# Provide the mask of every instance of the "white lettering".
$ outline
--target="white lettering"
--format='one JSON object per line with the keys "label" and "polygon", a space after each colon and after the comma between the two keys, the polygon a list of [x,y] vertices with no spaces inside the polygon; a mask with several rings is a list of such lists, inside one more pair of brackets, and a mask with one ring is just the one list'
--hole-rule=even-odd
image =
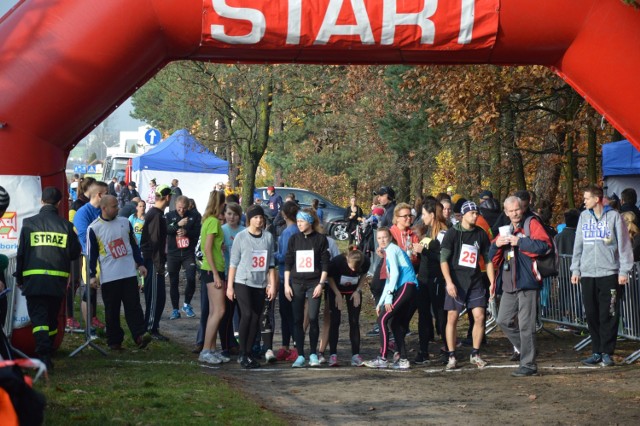
{"label": "white lettering", "polygon": [[288,24],[287,33],[286,44],[291,44],[296,45],[300,43],[301,22],[302,8],[302,0],[289,0],[288,15]]}
{"label": "white lettering", "polygon": [[362,43],[366,45],[370,44],[374,44],[374,38],[366,8],[363,0],[350,0],[356,21],[355,25],[336,25],[344,0],[330,0],[324,19],[315,41],[314,44],[319,45],[327,44],[332,35],[358,35]]}
{"label": "white lettering", "polygon": [[424,0],[424,7],[420,12],[414,13],[397,13],[396,4],[398,0],[384,0],[383,7],[383,17],[382,28],[381,45],[392,45],[394,42],[396,27],[402,25],[414,25],[420,27],[421,33],[420,44],[433,44],[435,36],[435,25],[429,18],[433,16],[437,9],[437,0]]}
{"label": "white lettering", "polygon": [[264,15],[260,10],[249,8],[241,8],[228,6],[224,0],[212,0],[212,6],[216,13],[221,17],[232,19],[247,21],[251,22],[252,28],[248,35],[236,36],[227,35],[224,30],[224,25],[211,24],[211,34],[212,38],[230,44],[254,44],[260,42],[264,36],[266,29],[266,20]]}
{"label": "white lettering", "polygon": [[475,0],[461,0],[462,3],[461,8],[461,15],[460,28],[458,40],[458,44],[469,44],[472,40],[472,35],[474,22],[475,8]]}

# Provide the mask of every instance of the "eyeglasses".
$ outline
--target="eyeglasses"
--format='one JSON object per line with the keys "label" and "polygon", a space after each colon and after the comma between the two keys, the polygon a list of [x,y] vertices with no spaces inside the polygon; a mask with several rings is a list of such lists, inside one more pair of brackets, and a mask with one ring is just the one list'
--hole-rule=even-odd
{"label": "eyeglasses", "polygon": [[396,217],[403,218],[410,218],[413,216],[409,214],[405,215],[401,215]]}

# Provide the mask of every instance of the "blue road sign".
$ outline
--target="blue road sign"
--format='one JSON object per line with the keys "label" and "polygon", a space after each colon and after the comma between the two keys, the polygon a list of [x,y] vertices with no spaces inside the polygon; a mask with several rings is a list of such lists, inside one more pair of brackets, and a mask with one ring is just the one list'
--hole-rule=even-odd
{"label": "blue road sign", "polygon": [[155,145],[159,143],[161,139],[161,134],[159,130],[153,128],[146,131],[144,137],[146,142],[150,145]]}
{"label": "blue road sign", "polygon": [[87,172],[87,167],[83,165],[75,165],[74,168],[74,173],[82,174],[86,174]]}
{"label": "blue road sign", "polygon": [[87,170],[86,173],[91,174],[95,174],[96,172],[96,167],[95,165],[92,165],[88,166],[86,170]]}

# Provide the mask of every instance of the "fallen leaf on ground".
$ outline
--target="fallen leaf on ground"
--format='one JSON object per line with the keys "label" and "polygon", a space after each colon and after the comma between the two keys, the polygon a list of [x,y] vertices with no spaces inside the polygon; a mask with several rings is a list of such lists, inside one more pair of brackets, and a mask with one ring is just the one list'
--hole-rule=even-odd
{"label": "fallen leaf on ground", "polygon": [[534,394],[532,394],[528,396],[529,400],[532,401],[536,400],[537,398],[538,397]]}

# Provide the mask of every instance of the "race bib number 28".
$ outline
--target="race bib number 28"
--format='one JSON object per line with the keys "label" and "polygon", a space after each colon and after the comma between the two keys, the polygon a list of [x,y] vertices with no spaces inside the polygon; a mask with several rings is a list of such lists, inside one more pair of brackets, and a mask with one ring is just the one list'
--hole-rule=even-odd
{"label": "race bib number 28", "polygon": [[314,250],[297,250],[296,253],[296,272],[314,272]]}
{"label": "race bib number 28", "polygon": [[127,255],[127,249],[122,238],[119,238],[115,240],[108,243],[108,247],[112,256],[112,257],[116,259]]}
{"label": "race bib number 28", "polygon": [[460,266],[472,268],[476,267],[478,255],[478,248],[473,245],[463,244],[462,247],[458,264]]}

